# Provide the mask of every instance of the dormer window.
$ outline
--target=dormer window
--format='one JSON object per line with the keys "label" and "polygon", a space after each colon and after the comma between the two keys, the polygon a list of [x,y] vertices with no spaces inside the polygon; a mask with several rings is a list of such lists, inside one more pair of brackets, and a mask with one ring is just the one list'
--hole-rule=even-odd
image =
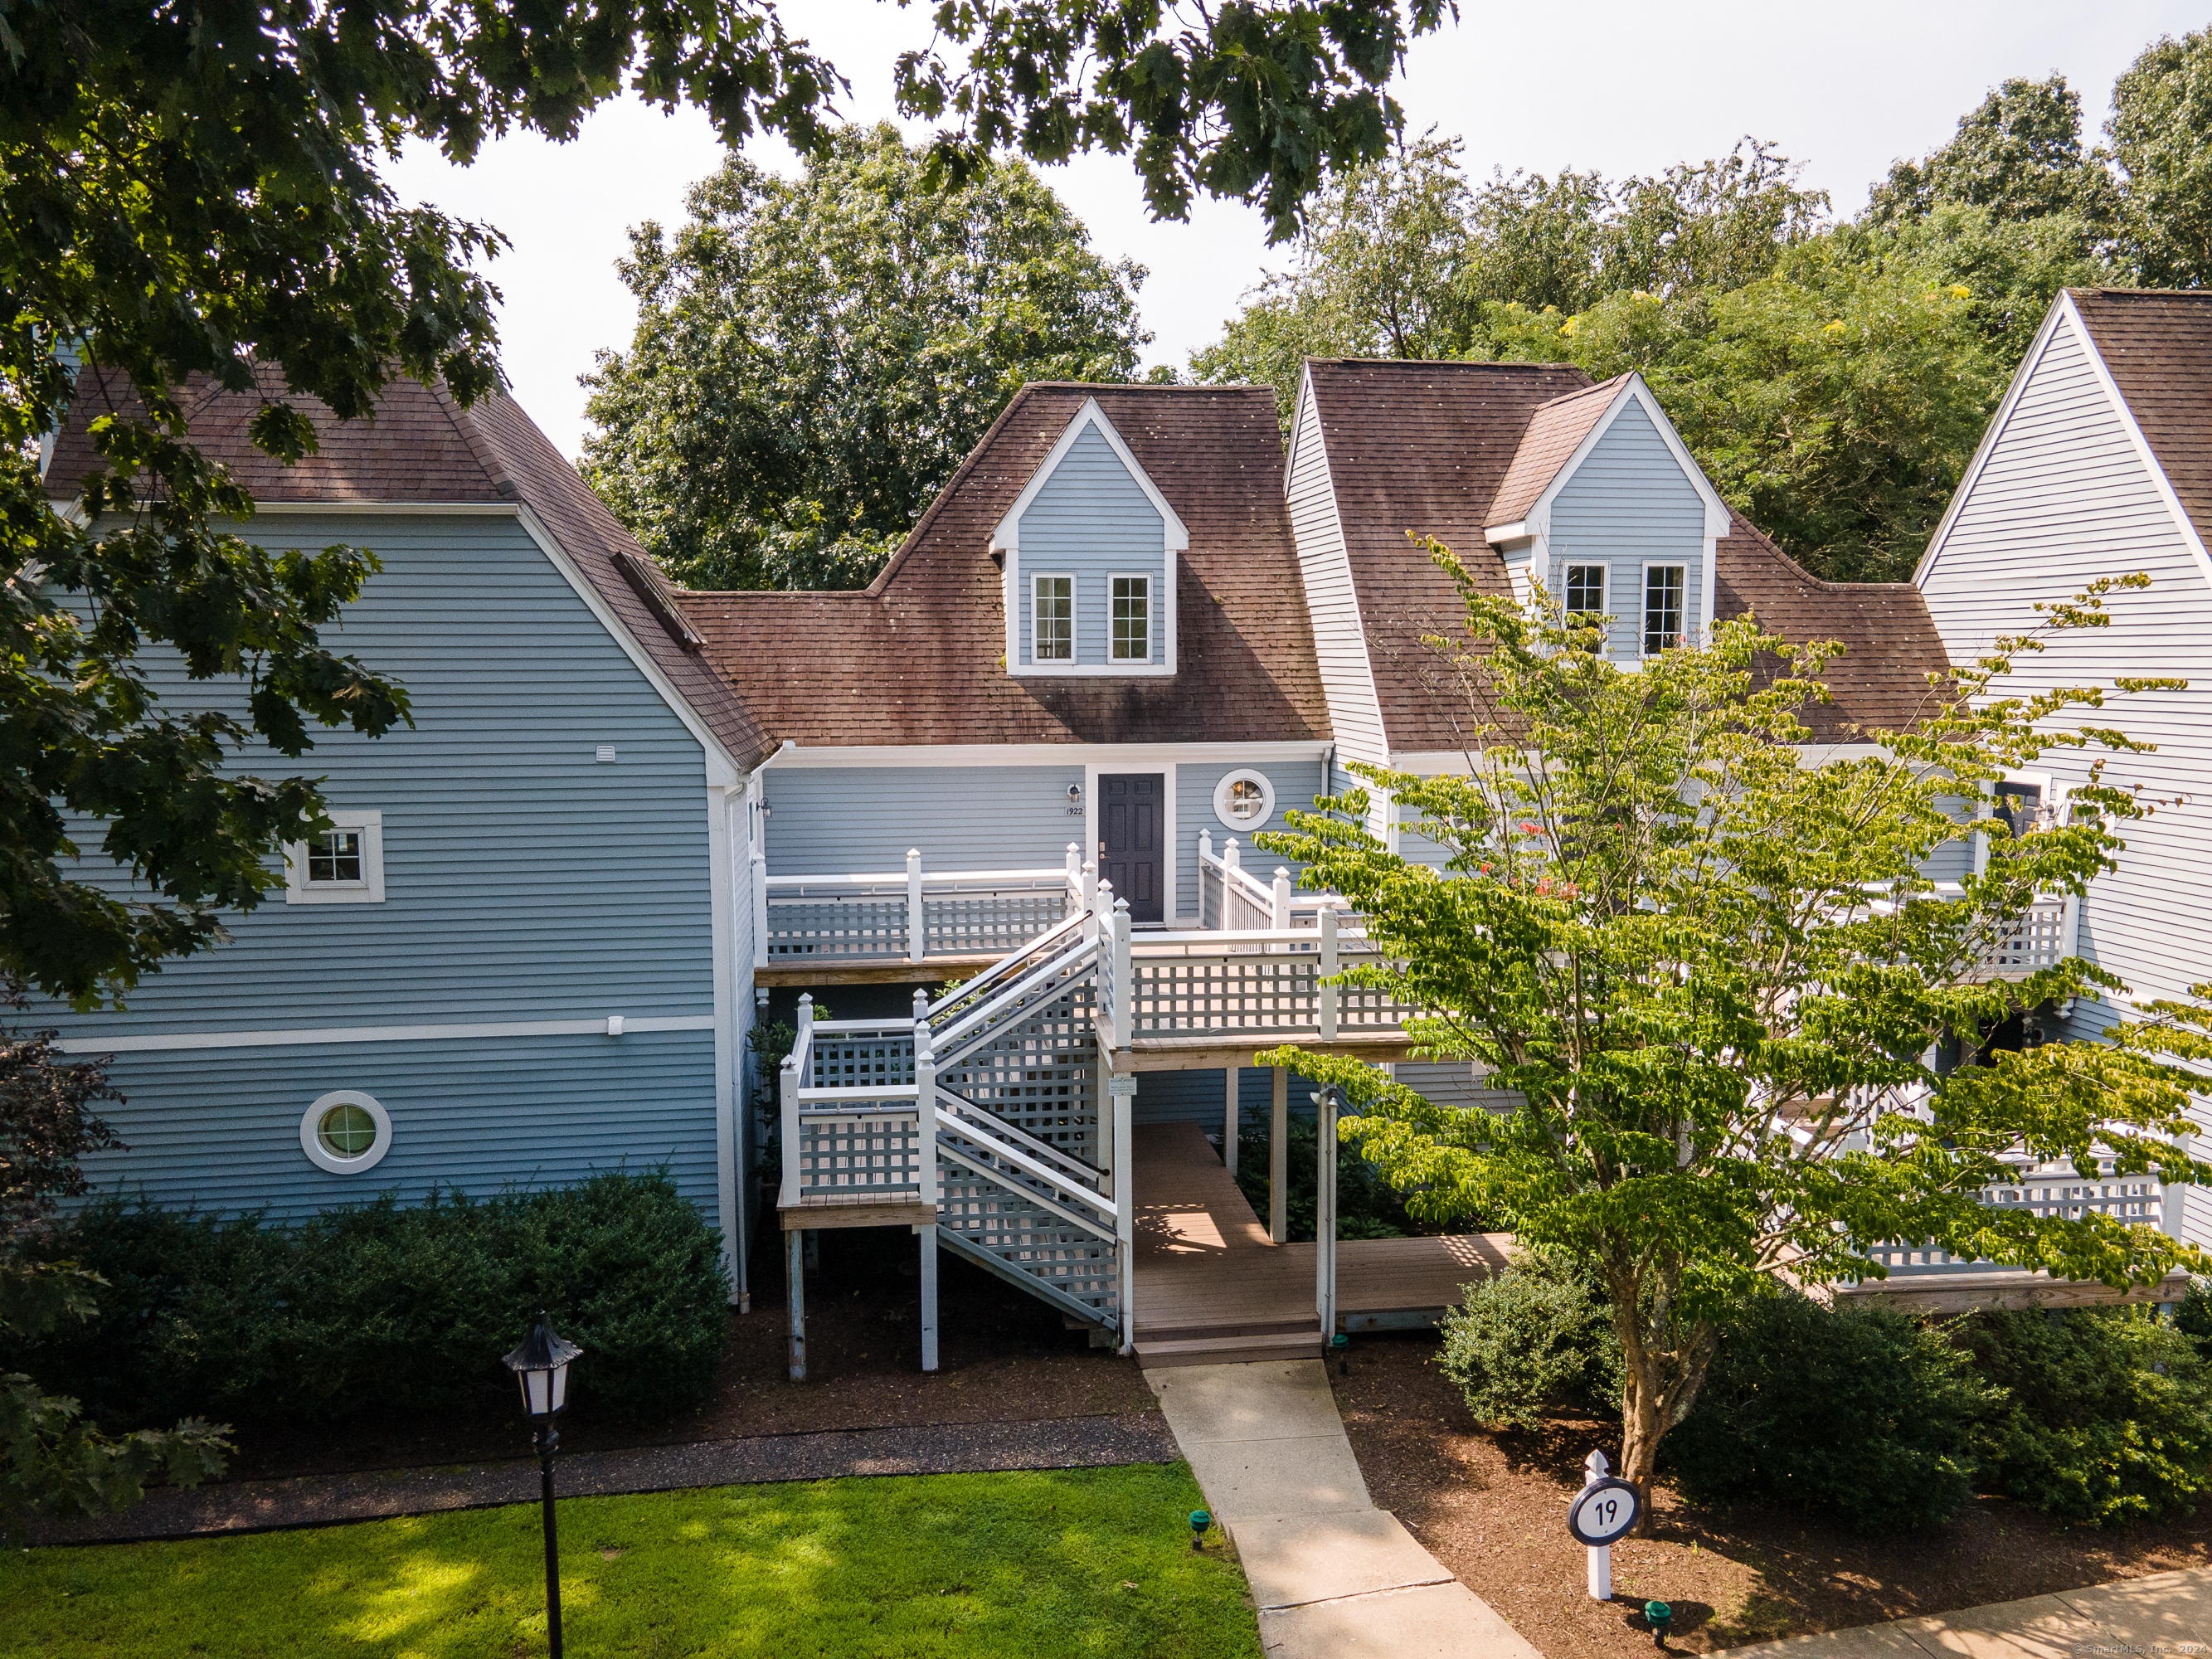
{"label": "dormer window", "polygon": [[1150,577],[1142,575],[1116,575],[1112,578],[1111,659],[1119,663],[1143,663],[1151,660],[1152,615]]}
{"label": "dormer window", "polygon": [[1565,587],[1565,613],[1568,625],[1593,629],[1589,642],[1590,650],[1601,652],[1604,647],[1603,620],[1607,613],[1606,596],[1607,567],[1601,564],[1571,564],[1566,568]]}
{"label": "dormer window", "polygon": [[1006,671],[1012,675],[1060,678],[1167,676],[1176,672],[1176,558],[1189,550],[1189,535],[1180,517],[1112,425],[1097,398],[1085,398],[992,532],[988,550],[1001,562],[1001,593],[1005,608]]}
{"label": "dormer window", "polygon": [[1038,663],[1074,660],[1074,579],[1067,574],[1038,575],[1033,579],[1032,613],[1034,631],[1033,659]]}
{"label": "dormer window", "polygon": [[1684,602],[1686,577],[1686,567],[1677,564],[1648,564],[1644,569],[1644,655],[1653,656],[1682,644]]}

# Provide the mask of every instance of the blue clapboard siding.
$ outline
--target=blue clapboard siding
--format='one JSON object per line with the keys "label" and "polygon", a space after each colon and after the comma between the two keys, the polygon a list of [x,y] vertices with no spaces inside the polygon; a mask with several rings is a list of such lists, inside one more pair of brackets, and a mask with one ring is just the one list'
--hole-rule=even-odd
{"label": "blue clapboard siding", "polygon": [[[386,901],[380,904],[288,905],[280,887],[253,912],[230,918],[231,941],[143,981],[123,1010],[79,1015],[46,1005],[34,1017],[76,1040],[214,1032],[709,1015],[714,1012],[708,801],[702,748],[518,522],[496,517],[331,515],[264,517],[254,533],[276,545],[368,545],[385,564],[329,639],[407,685],[416,723],[378,739],[317,730],[315,748],[297,763],[264,752],[245,757],[248,770],[322,775],[331,806],[381,811]],[[566,1179],[599,1165],[672,1159],[685,1190],[713,1208],[716,1066],[711,1030],[625,1036],[129,1051],[115,1065],[130,1103],[110,1115],[132,1152],[100,1160],[100,1178],[143,1183],[150,1196],[218,1207],[315,1206],[392,1185],[414,1196],[438,1180],[483,1189],[512,1178]],[[334,1088],[365,1088],[394,1113],[393,1152],[364,1178],[334,1178],[307,1163],[298,1127],[309,1101]],[[179,707],[238,702],[235,685],[192,684],[156,662],[155,684]],[[94,860],[86,875],[122,885],[112,867]]]}
{"label": "blue clapboard siding", "polygon": [[1704,581],[1705,513],[1704,501],[1639,403],[1631,400],[1562,488],[1553,506],[1549,544],[1550,568],[1544,574],[1554,604],[1565,603],[1566,565],[1596,562],[1608,566],[1607,610],[1615,618],[1608,635],[1608,653],[1625,659],[1641,655],[1644,563],[1650,560],[1686,566],[1685,632],[1693,634],[1707,623],[1699,609]]}
{"label": "blue clapboard siding", "polygon": [[[331,806],[382,811],[386,900],[381,904],[288,905],[279,888],[252,912],[230,918],[231,944],[167,966],[131,994],[128,1016],[51,1014],[65,1035],[659,1015],[712,1012],[708,803],[702,749],[517,523],[492,518],[265,519],[257,533],[307,547],[347,540],[373,547],[386,565],[330,638],[409,689],[416,724],[377,739],[317,729],[314,748],[295,763],[264,750],[240,769],[324,776]],[[157,687],[178,705],[218,703],[227,688],[191,684],[173,672],[156,674]],[[112,866],[88,860],[88,877],[113,881]],[[595,761],[598,744],[615,746],[613,763]]]}
{"label": "blue clapboard siding", "polygon": [[[1289,867],[1294,879],[1304,866],[1283,856],[1252,845],[1254,833],[1291,832],[1286,815],[1294,811],[1312,811],[1315,799],[1326,787],[1322,759],[1259,764],[1179,763],[1176,769],[1176,915],[1194,921],[1199,914],[1197,848],[1200,831],[1209,832],[1217,857],[1232,835],[1239,841],[1243,869],[1263,882],[1271,882],[1277,866]],[[1219,781],[1231,772],[1257,771],[1267,779],[1274,792],[1274,811],[1267,821],[1257,826],[1231,826],[1215,814],[1213,795]]]}
{"label": "blue clapboard siding", "polygon": [[1085,832],[1085,803],[1067,798],[1067,788],[1085,782],[1080,763],[1043,767],[942,767],[768,769],[766,854],[769,875],[785,875],[903,872],[908,849],[919,848],[927,872],[1064,867],[1067,843],[1081,843]]}
{"label": "blue clapboard siding", "polygon": [[1173,602],[1172,584],[1166,580],[1165,526],[1159,512],[1093,424],[1077,439],[1024,512],[1019,524],[1018,662],[1030,664],[1033,641],[1031,577],[1040,574],[1071,574],[1075,580],[1075,665],[1106,666],[1109,662],[1110,575],[1147,574],[1152,579],[1152,663],[1165,661],[1167,606]]}
{"label": "blue clapboard siding", "polygon": [[[396,1191],[403,1201],[418,1201],[435,1184],[487,1193],[509,1182],[554,1185],[604,1169],[667,1164],[680,1189],[717,1224],[713,1032],[705,1030],[514,1040],[362,1043],[271,1048],[130,1053],[117,1057],[111,1073],[131,1103],[108,1115],[131,1150],[90,1157],[84,1166],[96,1189],[219,1212],[260,1209],[295,1215]],[[301,1117],[315,1097],[333,1089],[363,1090],[385,1107],[393,1124],[390,1150],[374,1168],[355,1176],[326,1173],[304,1158],[299,1139]]]}

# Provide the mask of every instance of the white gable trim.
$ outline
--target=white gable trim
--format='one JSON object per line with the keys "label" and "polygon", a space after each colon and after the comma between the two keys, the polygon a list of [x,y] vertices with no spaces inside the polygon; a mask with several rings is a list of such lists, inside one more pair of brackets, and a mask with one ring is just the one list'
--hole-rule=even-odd
{"label": "white gable trim", "polygon": [[543,521],[528,507],[519,504],[512,509],[527,533],[704,750],[708,785],[717,787],[734,787],[743,782],[745,773],[618,617]]}
{"label": "white gable trim", "polygon": [[1180,518],[1136,459],[1093,397],[1087,398],[993,532],[988,550],[1018,550],[1019,520],[1087,427],[1095,427],[1163,518],[1168,551],[1188,551],[1189,534]]}
{"label": "white gable trim", "polygon": [[2212,554],[2179,499],[2074,302],[2071,294],[2062,291],[2016,375],[1913,575],[1915,585],[1924,586],[1956,521],[2033,376],[2063,324],[2078,341],[2106,398],[2166,507],[2170,519],[2208,583],[2212,585]]}
{"label": "white gable trim", "polygon": [[[2062,293],[2060,301],[2053,303],[2001,402],[1915,570],[1912,580],[1916,586],[1923,586],[1979,477],[2069,310]],[[2096,360],[2094,347],[2084,334],[2081,340],[2087,355]]]}
{"label": "white gable trim", "polygon": [[1705,507],[1706,538],[1714,540],[1729,534],[1732,521],[1729,509],[1690,454],[1662,408],[1639,374],[1631,372],[1607,409],[1518,523],[1486,530],[1486,538],[1493,542],[1529,536],[1548,538],[1550,513],[1557,497],[1632,400],[1641,406]]}
{"label": "white gable trim", "polygon": [[[1346,654],[1346,665],[1352,671],[1358,689],[1352,694],[1360,706],[1346,711],[1361,723],[1371,722],[1377,745],[1372,753],[1363,749],[1356,737],[1346,738],[1347,721],[1337,719],[1332,705],[1332,726],[1339,735],[1337,740],[1349,757],[1381,763],[1388,759],[1389,729],[1375,684],[1358,587],[1350,571],[1349,552],[1334,488],[1333,469],[1325,433],[1316,413],[1317,465],[1334,531],[1335,562],[1340,564],[1350,613],[1351,648]],[[1316,396],[1309,364],[1302,367],[1299,392],[1293,404],[1291,455],[1296,456],[1297,434],[1303,431],[1304,409]],[[1317,668],[1328,698],[1330,676],[1321,657],[1324,648],[1318,627],[1314,629]],[[1310,555],[1305,548],[1296,545],[1296,526],[1292,522],[1293,548],[1304,587]],[[1286,514],[1293,472],[1286,466],[1285,483]],[[1315,607],[1310,592],[1305,594],[1310,619]]]}
{"label": "white gable trim", "polygon": [[2209,584],[2212,584],[2212,556],[2160,462],[2074,303],[2071,294],[2062,292],[2060,301],[2069,325],[2081,342],[2085,354],[2141,461],[2148,470],[2174,524]]}

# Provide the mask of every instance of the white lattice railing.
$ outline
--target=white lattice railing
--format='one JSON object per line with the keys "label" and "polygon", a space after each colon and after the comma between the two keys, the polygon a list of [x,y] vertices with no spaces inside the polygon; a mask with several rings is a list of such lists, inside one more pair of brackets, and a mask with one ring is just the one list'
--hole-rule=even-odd
{"label": "white lattice railing", "polygon": [[1063,867],[1026,870],[927,872],[919,849],[909,851],[904,872],[837,875],[769,875],[763,854],[755,852],[751,862],[756,969],[798,961],[829,963],[921,962],[933,957],[996,956],[1009,952],[1083,909],[1084,881],[1076,846],[1070,844]]}
{"label": "white lattice railing", "polygon": [[[2164,1227],[2167,1197],[2164,1186],[2150,1175],[2115,1176],[2106,1164],[2096,1181],[2086,1181],[2070,1164],[2041,1164],[2021,1168],[2010,1181],[1983,1189],[1981,1201],[1992,1208],[2022,1210],[2035,1215],[2078,1218],[2089,1213],[2108,1214],[2133,1225]],[[1891,1279],[1917,1275],[2018,1272],[2019,1268],[1991,1261],[1960,1257],[1921,1245],[1892,1241],[1869,1249],[1869,1258],[1886,1267]]]}
{"label": "white lattice railing", "polygon": [[1242,867],[1242,850],[1234,836],[1226,839],[1219,854],[1215,854],[1210,831],[1201,830],[1196,840],[1200,927],[1234,932],[1318,930],[1320,915],[1327,909],[1337,912],[1341,930],[1349,932],[1357,920],[1347,900],[1337,895],[1303,893],[1295,889],[1288,866],[1277,866],[1271,883],[1263,883]]}
{"label": "white lattice railing", "polygon": [[1994,977],[2014,977],[2053,966],[2075,953],[2077,940],[2079,901],[2069,895],[2039,896],[2014,931],[1982,957],[1982,971]]}

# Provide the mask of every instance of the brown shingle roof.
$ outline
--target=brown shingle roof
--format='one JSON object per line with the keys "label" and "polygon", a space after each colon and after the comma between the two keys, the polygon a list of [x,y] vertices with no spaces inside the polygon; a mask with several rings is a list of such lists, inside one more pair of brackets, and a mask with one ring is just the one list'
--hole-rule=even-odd
{"label": "brown shingle roof", "polygon": [[[247,428],[261,398],[229,392],[204,379],[188,386],[184,401],[191,441],[264,502],[317,502],[409,501],[429,504],[497,502],[525,506],[543,523],[601,599],[741,768],[752,765],[771,745],[720,675],[671,637],[616,566],[615,555],[642,551],[510,396],[496,392],[465,410],[442,389],[400,380],[383,388],[373,419],[340,422],[320,401],[285,392],[278,370],[264,368],[262,395],[285,398],[316,424],[319,451],[289,468],[252,446]],[[87,368],[46,477],[50,496],[72,497],[99,462],[88,434],[89,422],[112,407],[98,372]]]}
{"label": "brown shingle roof", "polygon": [[1531,416],[1496,498],[1485,516],[1489,526],[1504,526],[1522,521],[1606,412],[1628,380],[1623,374],[1602,384],[1565,395],[1539,407]]}
{"label": "brown shingle roof", "polygon": [[[806,745],[1273,741],[1326,738],[1329,729],[1282,490],[1280,435],[1271,390],[1038,384],[1020,392],[926,513],[891,562],[866,591],[851,593],[719,592],[683,594],[681,603],[719,665],[769,732]],[[1188,530],[1191,547],[1177,557],[1177,673],[1132,679],[1018,678],[1006,673],[1001,574],[988,552],[993,530],[1087,398],[1093,397]]]}
{"label": "brown shingle roof", "polygon": [[[1455,587],[1407,538],[1407,532],[1443,540],[1489,592],[1510,592],[1503,561],[1485,541],[1486,526],[1516,521],[1504,489],[1509,474],[1550,478],[1611,401],[1572,365],[1317,361],[1310,365],[1388,741],[1393,751],[1444,751],[1461,747],[1465,708],[1421,639],[1424,635],[1458,635],[1464,611]],[[1829,669],[1833,702],[1806,713],[1817,737],[1837,740],[1852,726],[1906,725],[1925,708],[1927,672],[1942,671],[1947,659],[1919,592],[1909,584],[1832,584],[1813,579],[1738,513],[1717,549],[1716,610],[1723,619],[1751,611],[1786,639],[1838,638],[1848,649]],[[1551,462],[1522,456],[1555,449],[1579,422],[1586,422]],[[1547,409],[1552,416],[1540,434],[1530,428]]]}
{"label": "brown shingle roof", "polygon": [[2100,289],[2067,291],[2101,356],[2201,539],[2212,543],[2212,292]]}

